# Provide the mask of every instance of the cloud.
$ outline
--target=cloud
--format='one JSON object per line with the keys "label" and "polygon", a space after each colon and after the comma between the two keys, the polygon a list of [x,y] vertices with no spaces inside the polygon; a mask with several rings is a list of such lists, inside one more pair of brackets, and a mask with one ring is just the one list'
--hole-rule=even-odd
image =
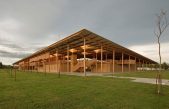
{"label": "cloud", "polygon": [[8,41],[13,40],[17,41],[19,39],[20,35],[19,34],[19,30],[21,27],[20,23],[16,20],[11,18],[7,18],[9,19],[1,19],[0,22],[0,42],[3,43],[5,42],[3,41]]}
{"label": "cloud", "polygon": [[1,61],[6,64],[10,64],[10,65],[15,62],[22,58],[26,57],[30,55],[36,51],[41,49],[44,48],[44,45],[38,44],[40,43],[35,43],[30,46],[23,46],[12,42],[7,40],[4,40],[0,39],[0,55],[1,59],[0,57],[0,63]]}
{"label": "cloud", "polygon": [[20,53],[15,53],[9,52],[5,50],[0,50],[0,55],[1,57],[12,58],[22,58],[27,56],[31,54],[32,53],[22,53],[18,52]]}
{"label": "cloud", "polygon": [[[29,54],[34,52],[38,49],[44,47],[57,41],[83,28],[86,28],[115,42],[124,46],[129,47],[135,45],[142,45],[156,42],[156,37],[154,36],[155,16],[162,8],[169,12],[169,6],[168,8],[169,0],[158,1],[160,0],[111,0],[72,0],[74,1],[66,0],[1,0],[0,7],[0,50],[15,53],[20,53],[24,52]],[[168,38],[169,31],[166,31],[161,40],[164,43],[169,41],[169,36]],[[8,60],[3,58],[6,62]]]}
{"label": "cloud", "polygon": [[[149,58],[155,60],[153,61],[159,62],[158,46],[158,45],[159,44],[148,44],[144,45],[134,45],[129,47],[129,49],[130,49],[139,53],[140,54],[141,54]],[[169,42],[164,42],[166,43],[161,43],[161,50],[162,62],[166,62],[169,63],[169,54],[168,56],[169,52],[169,48],[168,50],[169,44]]]}
{"label": "cloud", "polygon": [[15,44],[11,42],[6,40],[1,40],[0,38],[0,43],[1,41],[0,46],[1,50],[5,49],[6,48],[11,48],[11,50],[13,50],[20,51],[25,50],[25,49],[17,44]]}

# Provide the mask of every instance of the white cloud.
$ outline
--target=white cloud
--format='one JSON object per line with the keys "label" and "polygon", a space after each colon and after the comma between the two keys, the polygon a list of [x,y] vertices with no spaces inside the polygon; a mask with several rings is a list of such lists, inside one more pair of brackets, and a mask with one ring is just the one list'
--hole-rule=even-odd
{"label": "white cloud", "polygon": [[21,35],[19,35],[20,29],[22,26],[20,22],[14,19],[10,18],[2,20],[0,22],[0,39],[3,40],[8,40],[9,41],[16,40],[14,41],[19,40],[19,37],[17,37]]}
{"label": "white cloud", "polygon": [[[154,60],[157,62],[159,62],[158,48],[158,44],[147,44],[145,45],[134,45],[129,47],[129,49],[130,49],[140,54],[142,54],[142,55]],[[167,43],[161,43],[161,48],[162,62],[168,62],[169,64],[169,42],[165,42]]]}
{"label": "white cloud", "polygon": [[[150,43],[156,40],[153,33],[154,27],[155,14],[159,12],[161,8],[169,10],[168,3],[169,5],[169,0],[162,1],[156,0],[149,0],[151,1],[143,0],[138,1],[134,0],[129,1],[123,0],[105,0],[107,1],[99,0],[77,0],[73,1],[63,0],[12,0],[1,0],[0,3],[0,47],[1,53],[11,53],[11,56],[16,56],[13,54],[22,53],[28,53],[35,52],[39,48],[46,46],[55,42],[62,38],[83,28],[89,29],[90,30],[121,45],[128,46],[139,44],[146,44]],[[150,56],[149,58],[156,60],[158,59],[158,56],[154,55],[154,51],[157,52],[154,45],[151,50],[145,51],[140,50],[139,46],[132,46],[132,48],[146,56]],[[169,39],[167,31],[166,31],[163,38],[161,38],[161,42],[167,42]],[[167,53],[162,53],[163,56],[162,59],[167,59]],[[3,59],[3,63],[9,63],[8,59]],[[144,47],[149,47],[149,45],[145,45]],[[2,59],[0,56],[0,61]],[[20,57],[18,56],[13,58]]]}
{"label": "white cloud", "polygon": [[0,24],[0,29],[9,30],[15,30],[19,29],[20,25],[20,23],[19,22],[15,20],[10,18],[11,19],[6,19],[1,21]]}
{"label": "white cloud", "polygon": [[2,57],[0,58],[0,62],[1,62],[5,65],[13,65],[11,64],[19,60],[19,58],[11,58]]}

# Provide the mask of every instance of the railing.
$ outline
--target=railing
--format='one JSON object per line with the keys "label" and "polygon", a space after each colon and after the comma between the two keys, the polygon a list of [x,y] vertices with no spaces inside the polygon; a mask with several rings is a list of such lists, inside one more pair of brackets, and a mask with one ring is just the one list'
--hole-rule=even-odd
{"label": "railing", "polygon": [[[134,60],[123,60],[123,64],[130,64],[128,63],[132,64],[135,64],[137,62]],[[118,64],[122,64],[122,60],[115,60],[115,63]]]}
{"label": "railing", "polygon": [[[83,68],[84,66],[84,61],[79,61],[74,67],[73,65],[72,71],[76,71],[80,68]],[[96,60],[86,60],[86,67],[90,67],[92,65],[96,63]]]}
{"label": "railing", "polygon": [[81,67],[83,67],[83,63],[84,65],[83,61],[78,62],[75,66],[72,67],[72,71],[76,71]]}

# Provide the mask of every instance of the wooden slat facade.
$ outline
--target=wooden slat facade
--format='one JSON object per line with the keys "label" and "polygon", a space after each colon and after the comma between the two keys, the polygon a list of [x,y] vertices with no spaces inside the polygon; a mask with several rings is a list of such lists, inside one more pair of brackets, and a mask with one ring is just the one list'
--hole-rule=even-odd
{"label": "wooden slat facade", "polygon": [[142,67],[143,65],[147,63],[152,64],[157,64],[156,62],[137,53],[119,45],[90,31],[85,29],[82,30],[67,37],[51,45],[36,52],[31,55],[16,62],[14,64],[16,67],[17,65],[20,70],[25,70],[43,72],[94,72],[123,72],[136,71],[138,67]]}

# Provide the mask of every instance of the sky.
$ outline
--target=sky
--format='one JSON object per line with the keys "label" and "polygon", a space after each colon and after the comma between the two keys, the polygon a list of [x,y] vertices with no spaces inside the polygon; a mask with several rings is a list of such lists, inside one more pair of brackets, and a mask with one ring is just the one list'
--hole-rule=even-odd
{"label": "sky", "polygon": [[[156,16],[160,11],[162,9],[168,11],[167,16],[169,22],[169,0],[0,0],[0,61],[4,64],[11,64],[31,54],[36,51],[65,37],[84,28],[96,33],[114,42],[126,47],[151,59],[157,62],[159,61],[158,56],[158,50],[157,39],[154,34]],[[162,57],[162,61],[169,62],[169,29],[168,27],[160,39],[162,45],[161,49]]]}

